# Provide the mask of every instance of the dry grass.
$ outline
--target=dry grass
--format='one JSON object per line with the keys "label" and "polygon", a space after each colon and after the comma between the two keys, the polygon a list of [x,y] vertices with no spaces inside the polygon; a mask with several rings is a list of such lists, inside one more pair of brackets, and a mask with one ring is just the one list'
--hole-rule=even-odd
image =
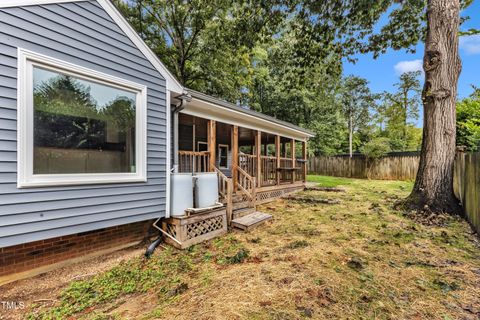
{"label": "dry grass", "polygon": [[[111,276],[102,275],[73,284],[73,291],[67,291],[70,298],[64,302],[66,293],[61,294],[56,309],[36,308],[31,318],[68,317],[69,313],[62,313],[63,308],[85,304],[84,308],[75,309],[75,318],[98,319],[298,319],[311,317],[317,319],[480,319],[480,248],[466,223],[453,218],[446,227],[427,227],[411,221],[392,209],[393,200],[407,195],[412,184],[401,182],[350,180],[345,193],[330,193],[318,191],[307,191],[304,196],[340,199],[341,203],[332,205],[320,204],[316,205],[282,200],[263,206],[260,210],[273,214],[273,221],[248,233],[236,232],[181,252],[170,248],[156,252],[153,259],[147,262],[140,257],[118,268],[114,273],[126,279],[115,286],[134,285],[127,291],[118,290],[101,300],[96,298],[112,289]],[[86,303],[85,293],[93,293],[94,299]],[[88,291],[74,291],[82,287],[88,287]]]}

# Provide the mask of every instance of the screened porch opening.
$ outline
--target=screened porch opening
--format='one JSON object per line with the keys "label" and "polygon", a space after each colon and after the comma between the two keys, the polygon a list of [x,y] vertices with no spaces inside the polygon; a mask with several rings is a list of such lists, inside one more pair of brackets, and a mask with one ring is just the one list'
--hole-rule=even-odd
{"label": "screened porch opening", "polygon": [[242,175],[255,180],[256,187],[267,187],[305,181],[306,175],[306,141],[300,141],[274,134],[237,126],[180,113],[179,122],[178,172],[221,172],[225,177],[233,179],[234,183],[240,179]]}

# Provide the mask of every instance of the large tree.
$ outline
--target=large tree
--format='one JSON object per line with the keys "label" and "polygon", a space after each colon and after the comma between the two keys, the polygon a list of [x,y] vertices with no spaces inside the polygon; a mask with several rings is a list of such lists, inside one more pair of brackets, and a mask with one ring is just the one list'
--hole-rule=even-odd
{"label": "large tree", "polygon": [[458,50],[458,36],[460,20],[460,0],[427,0],[427,31],[425,41],[425,50],[423,62],[423,68],[425,72],[425,81],[422,96],[424,111],[424,129],[419,168],[413,190],[406,203],[414,208],[427,212],[440,212],[459,213],[459,207],[453,191],[453,169],[455,156],[456,134],[456,111],[457,85],[461,67],[461,62]]}
{"label": "large tree", "polygon": [[391,106],[399,116],[401,118],[403,130],[402,134],[404,139],[406,141],[408,120],[411,119],[418,120],[418,115],[420,100],[419,94],[421,90],[420,82],[418,78],[421,74],[420,71],[414,71],[410,72],[407,72],[400,74],[399,81],[393,85],[399,89],[394,93],[385,92],[384,95],[391,102]]}
{"label": "large tree", "polygon": [[[421,89],[420,82],[418,78],[421,73],[417,71],[415,72],[407,72],[400,75],[399,80],[394,86],[397,88],[397,92],[384,92],[382,95],[382,103],[378,105],[376,117],[381,125],[386,124],[386,127],[380,130],[382,135],[388,138],[390,146],[393,151],[397,151],[418,150],[421,144],[421,129],[415,127],[415,123],[410,122],[413,120],[418,120],[419,114],[419,107],[421,102],[420,95]],[[420,135],[417,134],[420,130]]]}
{"label": "large tree", "polygon": [[242,0],[233,2],[225,0],[132,0],[128,1],[114,0],[116,5],[127,19],[136,29],[140,36],[161,59],[184,86],[235,102],[243,99],[245,87],[249,85],[251,64],[250,57],[251,49],[257,41],[277,31],[277,26],[288,12],[279,8],[277,0],[268,0],[260,2]]}
{"label": "large tree", "polygon": [[341,102],[344,115],[347,122],[348,132],[348,148],[350,157],[352,157],[353,151],[353,137],[355,132],[368,125],[370,121],[370,109],[374,108],[375,96],[369,89],[367,80],[356,76],[347,76],[342,83],[342,88],[339,95],[339,99]]}
{"label": "large tree", "polygon": [[[453,193],[453,163],[455,156],[455,106],[457,91],[457,83],[461,68],[461,64],[458,52],[458,42],[461,6],[465,7],[471,4],[473,0],[407,0],[403,1],[389,0],[381,1],[361,0],[339,1],[322,1],[304,0],[305,23],[313,26],[313,37],[323,38],[327,34],[332,34],[335,38],[333,49],[348,57],[352,57],[352,54],[372,52],[375,57],[385,52],[390,48],[397,50],[405,48],[409,51],[415,51],[415,45],[421,41],[425,43],[424,63],[425,83],[422,95],[424,110],[424,129],[420,165],[414,188],[406,203],[410,207],[420,211],[457,213],[459,207]],[[388,15],[388,22],[379,28],[378,23],[384,15]]]}

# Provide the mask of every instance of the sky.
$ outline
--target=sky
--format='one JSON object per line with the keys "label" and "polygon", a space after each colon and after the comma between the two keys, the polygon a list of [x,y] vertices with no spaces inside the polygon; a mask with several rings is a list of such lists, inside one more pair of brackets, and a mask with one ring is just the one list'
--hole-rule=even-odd
{"label": "sky", "polygon": [[[354,64],[347,62],[344,63],[344,75],[354,75],[362,77],[369,81],[370,89],[375,93],[386,91],[394,92],[395,88],[394,85],[398,80],[400,74],[409,71],[422,70],[422,64],[424,45],[419,43],[416,48],[416,53],[412,54],[404,51],[395,51],[391,50],[374,60],[372,55],[357,55],[358,61]],[[462,71],[459,79],[458,88],[458,97],[463,98],[469,96],[473,91],[470,84],[474,84],[480,87],[480,35],[464,36],[460,38],[460,48],[459,50],[462,61]],[[474,0],[472,5],[462,12],[461,16],[468,16],[471,18],[461,26],[461,30],[465,31],[471,28],[480,29],[480,0]],[[416,125],[421,128],[423,120],[421,116]]]}
{"label": "sky", "polygon": [[[89,88],[91,97],[96,101],[97,105],[97,109],[101,109],[119,97],[126,97],[131,100],[135,102],[136,97],[135,93],[117,88],[101,84],[91,81],[83,80],[79,78],[74,79],[87,88]],[[33,70],[33,85],[35,89],[40,85],[49,81],[56,78],[59,74],[55,72],[41,68],[35,67]]]}

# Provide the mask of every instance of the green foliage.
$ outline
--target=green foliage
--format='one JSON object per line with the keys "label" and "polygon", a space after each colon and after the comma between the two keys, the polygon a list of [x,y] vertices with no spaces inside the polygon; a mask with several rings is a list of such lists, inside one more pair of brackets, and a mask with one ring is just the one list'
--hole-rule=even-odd
{"label": "green foliage", "polygon": [[[357,149],[373,136],[377,135],[370,109],[374,108],[374,96],[368,98],[370,102],[352,106],[354,95],[364,96],[371,94],[362,90],[369,87],[357,78],[358,91],[353,87],[355,78],[342,80],[342,63],[346,60],[355,61],[354,55],[371,52],[376,57],[388,49],[414,51],[416,44],[425,38],[426,1],[420,0],[398,1],[394,0],[380,1],[361,0],[355,1],[268,0],[259,2],[246,1],[202,0],[187,1],[143,0],[122,1],[116,0],[115,3],[144,40],[183,84],[189,87],[313,130],[317,136],[310,141],[309,149],[311,153],[328,155],[347,151],[350,134],[353,148]],[[415,144],[408,140],[411,133],[406,118],[418,118],[418,101],[412,94],[418,83],[417,74],[404,74],[398,87],[399,92],[407,92],[408,100],[391,107],[398,111],[403,105],[404,109],[390,126],[393,136],[398,137],[401,129],[402,144],[394,140],[391,145],[393,150],[417,149]],[[395,93],[390,96],[395,99],[405,97]],[[466,8],[472,1],[466,0],[461,3]],[[351,129],[349,115],[353,115]],[[396,126],[403,119],[403,127]]]}
{"label": "green foliage", "polygon": [[241,101],[244,96],[244,90],[251,83],[252,61],[252,49],[258,41],[263,41],[277,31],[277,27],[287,13],[278,6],[275,0],[267,0],[261,4],[248,1],[239,1],[233,2],[222,0],[207,1],[203,0],[186,1],[144,0],[123,1],[117,0],[115,4],[144,40],[161,59],[181,83],[188,87],[234,102]]}
{"label": "green foliage", "polygon": [[235,255],[226,257],[224,261],[224,263],[229,264],[236,264],[243,263],[249,256],[249,251],[246,249],[243,248],[239,250]]}
{"label": "green foliage", "polygon": [[412,121],[418,120],[418,115],[420,103],[420,95],[421,89],[419,80],[420,72],[408,72],[402,74],[399,79],[399,82],[394,85],[399,89],[395,93],[384,92],[382,95],[382,102],[378,105],[376,110],[375,121],[379,127],[379,135],[388,138],[391,151],[408,151],[419,150],[421,146],[422,134],[422,129],[416,127]]}
{"label": "green foliage", "polygon": [[480,145],[480,99],[467,98],[457,103],[457,145],[461,146],[465,146],[469,151],[476,151]]}
{"label": "green foliage", "polygon": [[386,155],[387,153],[391,151],[388,138],[383,137],[375,137],[368,142],[363,145],[360,149],[361,153],[367,157],[369,159],[376,159]]}
{"label": "green foliage", "polygon": [[341,86],[337,99],[341,102],[342,108],[342,114],[345,120],[345,124],[348,129],[349,143],[349,150],[353,151],[353,145],[357,145],[357,149],[359,145],[363,144],[365,137],[370,136],[371,126],[371,117],[370,110],[374,108],[376,96],[369,89],[367,80],[356,76],[348,76],[341,81]]}

